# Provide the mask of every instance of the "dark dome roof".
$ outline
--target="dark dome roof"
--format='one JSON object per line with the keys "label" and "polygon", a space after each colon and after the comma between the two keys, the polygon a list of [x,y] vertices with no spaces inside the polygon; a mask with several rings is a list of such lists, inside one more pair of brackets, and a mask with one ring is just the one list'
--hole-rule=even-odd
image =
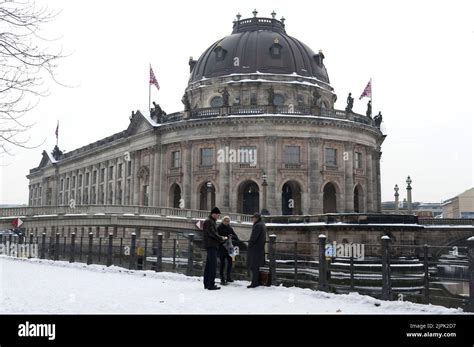
{"label": "dark dome roof", "polygon": [[[308,46],[296,39],[287,35],[284,23],[275,19],[254,17],[252,18],[235,21],[232,34],[216,42],[207,49],[193,66],[189,82],[196,82],[204,77],[209,78],[228,75],[234,73],[240,74],[245,73],[253,73],[296,74],[308,77],[314,77],[329,84],[328,74],[323,63],[324,56],[321,52],[316,54]],[[239,58],[238,66],[235,66],[235,57]]]}

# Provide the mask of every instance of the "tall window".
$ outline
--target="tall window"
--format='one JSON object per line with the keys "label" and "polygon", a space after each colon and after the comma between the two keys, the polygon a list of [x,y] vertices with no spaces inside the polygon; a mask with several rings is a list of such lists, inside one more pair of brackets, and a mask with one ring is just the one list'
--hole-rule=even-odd
{"label": "tall window", "polygon": [[202,166],[212,166],[213,162],[213,149],[211,148],[201,148],[201,158],[200,162]]}
{"label": "tall window", "polygon": [[113,171],[114,167],[112,166],[109,167],[108,175],[108,179],[111,180],[113,179]]}
{"label": "tall window", "polygon": [[60,190],[62,191],[64,188],[64,179],[61,179],[60,182]]}
{"label": "tall window", "polygon": [[355,152],[355,168],[358,169],[362,169],[362,153],[358,152]]}
{"label": "tall window", "polygon": [[171,163],[172,161],[171,166],[173,168],[179,168],[181,166],[180,157],[180,151],[173,151],[172,154]]}
{"label": "tall window", "polygon": [[117,202],[118,205],[122,205],[122,193],[123,195],[122,183],[120,180],[117,185],[117,195],[116,193],[117,199],[116,198]]}
{"label": "tall window", "polygon": [[118,178],[122,178],[122,175],[123,165],[121,162],[118,166],[118,170],[117,172]]}
{"label": "tall window", "polygon": [[250,100],[250,104],[253,105],[257,105],[257,94],[255,93],[251,93]]}
{"label": "tall window", "polygon": [[82,179],[83,177],[81,173],[78,177],[78,187],[82,187]]}
{"label": "tall window", "polygon": [[127,163],[127,176],[130,176],[132,171],[132,163],[133,162],[129,161]]}
{"label": "tall window", "polygon": [[69,179],[70,181],[69,177],[67,177],[66,182],[66,190],[69,190]]}
{"label": "tall window", "polygon": [[326,148],[325,151],[325,163],[326,165],[335,166],[337,165],[337,149],[331,148]]}
{"label": "tall window", "polygon": [[97,170],[94,170],[92,176],[92,180],[93,184],[96,184],[97,182]]}
{"label": "tall window", "polygon": [[113,187],[112,183],[109,183],[108,188],[108,196],[107,203],[109,204],[113,204]]}
{"label": "tall window", "polygon": [[257,158],[257,147],[255,146],[243,146],[239,148],[238,158],[236,158],[241,165],[241,167],[243,166],[254,167],[256,166]]}
{"label": "tall window", "polygon": [[72,188],[74,189],[76,185],[76,176],[73,176],[72,181]]}
{"label": "tall window", "polygon": [[104,182],[105,178],[105,168],[102,168],[100,172],[100,182]]}
{"label": "tall window", "polygon": [[283,162],[286,164],[300,164],[300,146],[285,146],[283,154]]}
{"label": "tall window", "polygon": [[148,206],[149,196],[149,187],[148,185],[144,185],[143,188],[143,204],[144,206]]}
{"label": "tall window", "polygon": [[87,187],[89,184],[90,174],[91,173],[87,172],[85,178],[85,186]]}

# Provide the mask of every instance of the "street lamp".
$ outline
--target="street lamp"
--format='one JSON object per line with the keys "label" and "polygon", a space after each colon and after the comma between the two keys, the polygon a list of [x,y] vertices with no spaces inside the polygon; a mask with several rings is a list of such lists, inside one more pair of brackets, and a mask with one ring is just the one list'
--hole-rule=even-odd
{"label": "street lamp", "polygon": [[207,200],[208,210],[210,211],[212,208],[212,188],[213,186],[211,182],[209,180],[206,184],[207,190]]}
{"label": "street lamp", "polygon": [[268,183],[267,181],[268,177],[266,173],[264,172],[262,176],[263,197],[263,201],[261,213],[263,215],[268,215],[270,214],[266,207],[267,207],[267,189]]}
{"label": "street lamp", "polygon": [[407,185],[407,205],[408,213],[411,214],[412,212],[412,189],[411,185],[412,181],[410,177],[411,176],[408,176],[406,181]]}
{"label": "street lamp", "polygon": [[394,193],[395,199],[395,211],[399,212],[399,192],[398,194],[399,188],[397,184],[396,184],[394,188],[395,194]]}

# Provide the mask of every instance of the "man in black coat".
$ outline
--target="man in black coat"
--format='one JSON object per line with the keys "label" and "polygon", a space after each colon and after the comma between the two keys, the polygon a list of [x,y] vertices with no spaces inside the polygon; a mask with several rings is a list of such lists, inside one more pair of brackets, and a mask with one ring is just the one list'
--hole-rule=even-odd
{"label": "man in black coat", "polygon": [[222,237],[217,234],[217,229],[216,222],[220,215],[220,210],[215,206],[211,211],[210,215],[205,221],[203,225],[203,247],[207,250],[207,255],[205,267],[204,272],[204,289],[216,290],[221,288],[215,285],[215,281],[217,262],[217,250],[220,243],[227,238]]}
{"label": "man in black coat", "polygon": [[[218,254],[220,261],[220,276],[221,284],[225,285],[229,282],[233,282],[231,277],[232,265],[232,259],[228,251],[224,246],[222,242],[220,242],[218,250]],[[222,223],[217,227],[217,233],[221,236],[225,237],[230,238],[234,241],[239,241],[238,237],[233,229],[230,224],[230,216],[226,216],[222,219]],[[224,269],[227,261],[227,266],[226,277],[224,277]]]}
{"label": "man in black coat", "polygon": [[266,227],[259,213],[255,213],[253,216],[253,226],[252,231],[248,245],[247,261],[248,267],[251,272],[251,284],[246,288],[254,288],[259,286],[259,268],[264,265],[265,261],[265,253],[266,231]]}

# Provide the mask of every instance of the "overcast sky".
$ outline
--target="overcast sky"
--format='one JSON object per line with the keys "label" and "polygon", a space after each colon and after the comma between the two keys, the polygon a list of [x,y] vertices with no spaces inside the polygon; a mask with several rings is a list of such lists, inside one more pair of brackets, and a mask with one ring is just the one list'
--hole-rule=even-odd
{"label": "overcast sky", "polygon": [[323,50],[331,84],[339,97],[335,108],[344,109],[347,95],[351,91],[355,99],[354,111],[365,114],[367,99],[357,100],[369,79],[373,78],[373,112],[382,111],[388,136],[382,147],[382,201],[393,200],[393,185],[399,184],[402,199],[406,197],[406,175],[412,176],[414,201],[437,202],[450,198],[473,186],[474,41],[474,1],[466,1],[237,1],[109,1],[47,0],[49,9],[62,10],[59,16],[46,30],[50,37],[60,37],[53,45],[61,44],[65,52],[71,54],[59,65],[58,74],[59,81],[75,87],[65,88],[51,83],[51,92],[27,117],[37,123],[31,132],[31,145],[46,142],[39,148],[28,150],[16,149],[14,157],[2,156],[0,170],[0,203],[28,203],[28,182],[25,175],[40,162],[43,149],[50,151],[54,148],[56,122],[60,121],[59,144],[61,149],[69,151],[126,129],[132,110],[148,108],[148,67],[150,62],[161,86],[161,91],[152,90],[153,98],[168,113],[182,110],[181,98],[189,76],[188,56],[196,58],[215,41],[231,33],[233,21],[237,12],[248,18],[256,5],[260,16],[269,16],[274,9],[278,17],[285,16],[287,33],[305,43],[315,51]]}

